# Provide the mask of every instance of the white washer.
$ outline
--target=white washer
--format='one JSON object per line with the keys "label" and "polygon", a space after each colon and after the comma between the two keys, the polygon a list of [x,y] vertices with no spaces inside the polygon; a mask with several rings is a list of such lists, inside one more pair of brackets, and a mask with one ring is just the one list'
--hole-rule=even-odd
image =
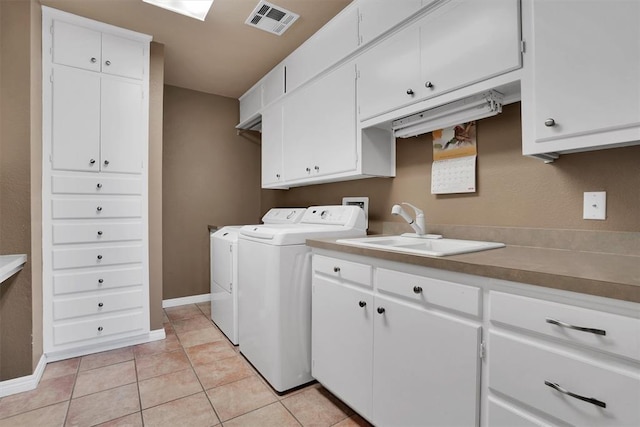
{"label": "white washer", "polygon": [[365,219],[363,210],[357,206],[315,206],[307,209],[301,221],[296,224],[286,224],[246,226],[241,228],[238,245],[239,263],[239,307],[240,351],[279,393],[314,380],[311,376],[311,251],[305,244],[306,239],[319,238],[358,237],[365,235]]}
{"label": "white washer", "polygon": [[[239,341],[238,326],[238,252],[237,247],[239,230],[243,226],[225,226],[210,234],[210,240],[211,258],[210,262],[211,294],[211,318],[220,329],[234,345],[238,345]],[[273,208],[263,216],[262,221],[266,224],[290,224],[299,222],[305,212],[305,208]]]}

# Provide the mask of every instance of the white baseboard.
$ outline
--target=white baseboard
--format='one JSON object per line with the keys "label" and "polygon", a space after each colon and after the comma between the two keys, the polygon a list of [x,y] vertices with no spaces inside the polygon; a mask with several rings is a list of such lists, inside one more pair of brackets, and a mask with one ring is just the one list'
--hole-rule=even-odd
{"label": "white baseboard", "polygon": [[47,362],[52,362],[90,354],[141,344],[163,339],[166,337],[164,327],[144,334],[109,342],[104,344],[87,346],[73,349],[47,353]]}
{"label": "white baseboard", "polygon": [[164,300],[162,305],[164,309],[165,308],[197,303],[210,302],[211,300],[211,295],[210,293],[204,294],[185,297]]}
{"label": "white baseboard", "polygon": [[47,359],[45,355],[42,355],[33,374],[9,380],[0,381],[0,398],[10,395],[27,391],[34,390],[37,386],[42,376],[47,363]]}

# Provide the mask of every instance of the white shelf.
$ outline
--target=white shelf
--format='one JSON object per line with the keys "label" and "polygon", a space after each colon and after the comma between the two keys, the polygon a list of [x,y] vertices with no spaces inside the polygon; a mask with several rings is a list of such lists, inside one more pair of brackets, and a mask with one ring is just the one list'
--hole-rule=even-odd
{"label": "white shelf", "polygon": [[24,254],[20,254],[16,255],[0,255],[0,284],[6,280],[13,275],[22,269],[27,260],[27,256]]}

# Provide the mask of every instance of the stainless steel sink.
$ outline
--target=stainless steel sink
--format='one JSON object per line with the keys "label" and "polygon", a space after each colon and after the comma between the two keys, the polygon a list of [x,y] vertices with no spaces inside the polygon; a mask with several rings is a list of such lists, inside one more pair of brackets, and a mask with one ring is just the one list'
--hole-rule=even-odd
{"label": "stainless steel sink", "polygon": [[503,243],[480,241],[449,239],[443,238],[437,239],[403,235],[401,236],[388,236],[342,239],[336,241],[339,243],[362,247],[390,250],[392,251],[439,257],[487,250],[504,247]]}

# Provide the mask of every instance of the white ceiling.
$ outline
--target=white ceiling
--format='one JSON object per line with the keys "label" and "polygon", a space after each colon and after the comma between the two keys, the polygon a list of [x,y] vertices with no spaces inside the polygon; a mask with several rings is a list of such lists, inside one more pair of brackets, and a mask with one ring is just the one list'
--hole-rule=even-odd
{"label": "white ceiling", "polygon": [[165,83],[171,85],[234,98],[238,98],[265,74],[353,0],[269,0],[274,4],[301,15],[285,34],[278,36],[247,26],[244,22],[257,4],[259,0],[215,0],[204,22],[173,13],[138,0],[40,0],[41,4],[113,25],[152,35],[154,41],[165,44]]}

